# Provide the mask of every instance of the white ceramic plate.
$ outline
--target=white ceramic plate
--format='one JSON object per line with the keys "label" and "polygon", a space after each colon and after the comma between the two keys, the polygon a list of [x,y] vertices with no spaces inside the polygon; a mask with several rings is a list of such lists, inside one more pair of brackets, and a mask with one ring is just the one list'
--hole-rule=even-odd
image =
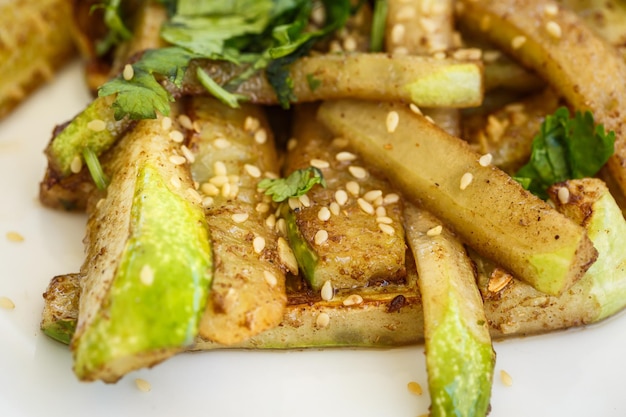
{"label": "white ceramic plate", "polygon": [[[62,73],[54,83],[41,90],[0,125],[0,296],[9,297],[15,304],[15,310],[0,309],[0,413],[3,417],[32,416],[221,416],[366,416],[414,417],[426,413],[429,405],[428,395],[416,396],[407,390],[407,382],[417,381],[427,390],[423,349],[419,347],[384,350],[345,350],[266,352],[241,351],[182,354],[154,368],[129,375],[114,385],[78,382],[72,373],[70,355],[66,347],[45,337],[38,328],[43,301],[41,295],[52,275],[78,271],[81,262],[84,216],[55,212],[42,207],[37,200],[38,185],[45,168],[44,148],[54,125],[70,118],[88,103],[89,97],[82,85],[82,70],[78,62]],[[492,417],[567,416],[625,417],[624,384],[626,373],[626,317],[622,314],[595,326],[548,335],[495,343],[497,361],[492,400]],[[135,378],[143,378],[151,384],[151,392],[141,392],[135,385]],[[501,369],[513,377],[513,386],[507,387],[499,379]],[[23,243],[12,242],[6,236],[8,232],[17,232],[24,237]]]}

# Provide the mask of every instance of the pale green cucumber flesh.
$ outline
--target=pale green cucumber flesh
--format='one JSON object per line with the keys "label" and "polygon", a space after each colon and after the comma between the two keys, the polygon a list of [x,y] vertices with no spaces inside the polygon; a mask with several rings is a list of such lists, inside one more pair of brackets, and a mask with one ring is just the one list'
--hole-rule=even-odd
{"label": "pale green cucumber flesh", "polygon": [[451,297],[446,312],[430,336],[426,338],[426,358],[428,371],[429,387],[432,405],[431,416],[455,416],[474,417],[485,416],[489,407],[493,369],[495,358],[491,343],[486,343],[478,340],[469,328],[482,325],[478,323],[464,323],[464,318],[461,314],[459,304],[462,300]]}
{"label": "pale green cucumber flesh", "polygon": [[212,260],[207,227],[202,210],[170,191],[156,169],[148,164],[139,169],[131,213],[130,236],[112,285],[97,316],[75,344],[75,369],[78,375],[106,366],[108,362],[157,350],[175,349],[190,346],[196,336],[199,319],[204,307],[211,280]]}

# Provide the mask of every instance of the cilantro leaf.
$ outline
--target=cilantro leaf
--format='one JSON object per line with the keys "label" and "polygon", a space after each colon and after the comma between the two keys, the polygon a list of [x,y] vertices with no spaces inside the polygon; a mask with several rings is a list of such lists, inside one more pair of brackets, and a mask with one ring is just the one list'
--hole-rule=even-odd
{"label": "cilantro leaf", "polygon": [[153,50],[146,50],[140,60],[133,64],[134,75],[130,80],[126,80],[121,75],[103,85],[98,92],[99,97],[117,94],[113,107],[115,111],[115,117],[117,121],[127,115],[132,119],[139,119],[156,118],[156,111],[166,115],[170,112],[170,102],[174,100],[171,95],[157,80],[157,76],[163,77],[176,86],[180,87],[186,69],[191,59],[198,56],[178,47],[169,47]]}
{"label": "cilantro leaf", "polygon": [[593,115],[588,111],[584,113],[576,112],[574,117],[570,119],[570,114],[567,108],[561,106],[553,115],[549,115],[542,124],[539,133],[533,140],[530,161],[515,174],[515,179],[534,194],[544,199],[548,199],[547,190],[553,184],[570,179],[590,177],[596,174],[607,161],[614,151],[615,132],[605,133],[603,125],[595,125]]}
{"label": "cilantro leaf", "polygon": [[129,29],[125,25],[121,15],[121,0],[108,0],[106,1],[92,6],[91,10],[92,12],[97,9],[104,9],[104,14],[103,19],[104,23],[109,30],[105,38],[98,40],[95,46],[97,55],[103,55],[113,46],[123,41],[131,38],[132,34]]}
{"label": "cilantro leaf", "polygon": [[201,68],[197,68],[197,72],[196,75],[199,81],[205,88],[209,92],[220,101],[225,104],[232,108],[239,108],[239,100],[244,100],[247,98],[244,96],[230,93],[222,88]]}
{"label": "cilantro leaf", "polygon": [[[186,70],[193,59],[209,59],[247,66],[243,73],[231,80],[225,86],[208,79],[209,73],[201,72],[193,74],[209,93],[231,106],[237,106],[242,97],[230,92],[239,84],[259,71],[265,69],[271,85],[274,89],[281,105],[286,108],[293,99],[293,82],[290,78],[289,67],[296,59],[307,54],[318,39],[343,26],[351,12],[350,0],[323,0],[327,17],[324,27],[310,32],[308,23],[312,7],[310,0],[240,0],[233,2],[217,0],[159,0],[167,7],[169,12],[176,11],[161,28],[161,37],[173,46],[147,51],[133,65],[134,75],[129,81],[120,76],[104,84],[99,91],[99,96],[117,95],[114,103],[115,115],[117,119],[127,116],[132,119],[155,118],[157,112],[167,115],[173,97],[163,86],[163,80],[180,88]],[[119,8],[119,0],[108,0],[111,7]]]}
{"label": "cilantro leaf", "polygon": [[272,196],[272,200],[276,202],[281,202],[293,197],[298,197],[307,193],[314,185],[319,184],[325,187],[326,185],[322,172],[317,168],[311,166],[305,169],[300,169],[293,172],[286,178],[272,179],[266,178],[259,182],[258,188],[265,190],[265,194]]}

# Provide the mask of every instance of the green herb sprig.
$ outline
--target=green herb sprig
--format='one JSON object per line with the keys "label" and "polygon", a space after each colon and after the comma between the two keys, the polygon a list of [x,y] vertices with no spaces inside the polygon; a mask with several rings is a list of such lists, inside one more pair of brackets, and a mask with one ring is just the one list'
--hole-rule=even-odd
{"label": "green herb sprig", "polygon": [[560,107],[553,115],[549,115],[542,124],[539,133],[533,140],[530,161],[515,174],[514,178],[534,194],[544,199],[548,198],[547,189],[553,184],[567,180],[594,176],[608,160],[614,151],[615,132],[611,131],[606,133],[603,125],[595,125],[592,113],[588,111],[584,113],[578,112],[571,119],[569,110],[565,107]]}
{"label": "green herb sprig", "polygon": [[[294,60],[307,54],[317,40],[342,27],[351,13],[350,0],[323,0],[327,19],[321,29],[309,30],[309,18],[313,7],[311,0],[240,0],[236,2],[225,2],[221,0],[178,0],[173,16],[161,27],[161,36],[172,46],[146,51],[133,66],[134,76],[127,80],[121,75],[105,84],[98,91],[99,96],[117,95],[114,105],[116,120],[127,116],[132,119],[155,118],[157,111],[167,116],[173,97],[163,85],[163,80],[179,87],[192,59],[206,59],[231,62],[238,65],[248,65],[248,70],[224,86],[207,80],[207,74],[195,74],[210,93],[230,106],[237,106],[242,97],[228,92],[260,70],[268,70],[268,80],[276,92],[280,104],[287,109],[293,98],[293,82],[290,78],[288,68]],[[114,0],[110,0],[109,14],[119,10]],[[174,9],[172,1],[164,2],[169,10]],[[110,22],[121,22],[122,18],[116,19],[110,18]],[[119,31],[121,27],[116,25],[110,28]]]}

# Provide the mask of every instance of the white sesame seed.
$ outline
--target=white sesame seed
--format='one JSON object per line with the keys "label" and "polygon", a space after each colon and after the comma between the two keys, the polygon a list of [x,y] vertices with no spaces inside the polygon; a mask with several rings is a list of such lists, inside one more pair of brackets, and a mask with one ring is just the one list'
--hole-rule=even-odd
{"label": "white sesame seed", "polygon": [[473,176],[471,173],[467,172],[462,175],[460,182],[460,188],[461,190],[465,190],[471,183],[473,180]]}
{"label": "white sesame seed", "polygon": [[442,51],[438,51],[433,54],[433,58],[437,59],[438,60],[442,60],[446,58],[446,52]]}
{"label": "white sesame seed", "polygon": [[309,207],[311,206],[311,202],[309,197],[305,194],[298,197],[299,202],[305,207]]}
{"label": "white sesame seed", "polygon": [[294,150],[297,147],[298,143],[297,139],[293,138],[290,138],[287,143],[287,150],[290,151]]}
{"label": "white sesame seed", "polygon": [[349,166],[348,169],[351,175],[356,178],[359,179],[363,179],[367,178],[368,174],[367,170],[365,168],[358,166]]}
{"label": "white sesame seed", "polygon": [[231,183],[227,182],[221,186],[220,193],[223,197],[228,198],[231,194],[232,190],[232,186]]}
{"label": "white sesame seed", "polygon": [[424,115],[425,121],[426,119],[429,123],[434,124],[435,124],[434,119],[431,119],[433,118],[427,115],[425,117]]}
{"label": "white sesame seed", "polygon": [[247,116],[244,121],[244,130],[248,132],[253,132],[259,129],[260,125],[260,121],[256,118],[251,116]]}
{"label": "white sesame seed", "polygon": [[569,203],[570,197],[570,192],[568,188],[566,187],[560,187],[557,193],[558,199],[561,204],[565,204]]}
{"label": "white sesame seed", "polygon": [[15,305],[13,301],[9,298],[5,296],[0,296],[0,308],[10,310],[15,309]]}
{"label": "white sesame seed", "polygon": [[301,208],[301,203],[299,199],[294,197],[292,197],[288,199],[288,203],[289,207],[293,210],[296,210]]}
{"label": "white sesame seed", "polygon": [[511,42],[511,46],[514,50],[518,49],[523,46],[527,39],[525,36],[521,35],[514,37]]}
{"label": "white sesame seed", "polygon": [[266,240],[261,236],[256,236],[253,240],[253,248],[256,254],[261,253],[264,249],[266,245]]}
{"label": "white sesame seed", "polygon": [[220,161],[215,161],[213,165],[213,169],[215,177],[216,176],[226,176],[227,174],[227,168],[224,162]]}
{"label": "white sesame seed", "polygon": [[320,5],[319,5],[312,10],[311,15],[311,19],[316,25],[321,26],[325,23],[326,15],[325,8]]}
{"label": "white sesame seed", "polygon": [[492,161],[493,157],[492,154],[488,153],[481,156],[478,161],[481,166],[486,167],[490,165]]}
{"label": "white sesame seed", "polygon": [[147,381],[143,379],[139,378],[135,378],[135,384],[138,389],[142,392],[147,392],[151,391],[151,384]]}
{"label": "white sesame seed", "polygon": [[330,322],[330,316],[326,313],[324,312],[320,312],[316,319],[316,326],[320,328],[324,328],[328,326]]}
{"label": "white sesame seed", "polygon": [[414,113],[420,115],[422,115],[422,113],[420,109],[416,104],[412,103],[410,103],[409,106],[410,110]]}
{"label": "white sesame seed", "polygon": [[280,218],[276,220],[276,228],[277,232],[283,235],[286,235],[287,231],[287,226],[286,221],[284,218]]}
{"label": "white sesame seed", "polygon": [[172,125],[172,121],[170,117],[169,117],[166,116],[161,119],[161,126],[162,130],[168,131],[171,129]]}
{"label": "white sesame seed", "polygon": [[502,55],[500,51],[496,50],[485,50],[483,53],[483,60],[488,63],[492,63],[498,60]]}
{"label": "white sesame seed", "polygon": [[[348,199],[348,194],[343,190],[341,189],[336,191],[334,195],[336,203],[341,206],[345,205],[347,203]],[[358,190],[357,193],[358,195]]]}
{"label": "white sesame seed", "polygon": [[177,143],[181,143],[184,141],[184,137],[183,133],[177,130],[172,130],[168,135],[171,140]]}
{"label": "white sesame seed", "polygon": [[193,124],[191,120],[188,115],[184,114],[180,114],[177,118],[178,123],[185,129],[190,130],[194,129],[193,128]]}
{"label": "white sesame seed", "polygon": [[392,43],[397,44],[401,43],[405,35],[406,30],[404,25],[399,23],[395,24],[394,24],[391,30],[391,39]]}
{"label": "white sesame seed", "polygon": [[347,138],[341,137],[336,137],[338,138],[334,138],[332,142],[332,146],[339,148],[344,148],[348,146],[349,145],[349,141]]}
{"label": "white sesame seed", "polygon": [[546,23],[546,29],[549,35],[556,39],[560,39],[562,35],[562,30],[560,26],[557,22],[551,21],[550,21]]}
{"label": "white sesame seed", "polygon": [[264,144],[267,140],[267,131],[263,128],[258,129],[254,134],[254,139],[256,143],[260,144]]}
{"label": "white sesame seed", "polygon": [[376,207],[382,206],[384,201],[383,198],[382,194],[381,196],[379,196],[371,202]]}
{"label": "white sesame seed", "polygon": [[214,201],[213,197],[209,196],[206,196],[202,201],[202,205],[204,208],[208,208],[214,205]]}
{"label": "white sesame seed", "polygon": [[187,161],[188,160],[184,157],[179,155],[172,155],[168,158],[171,163],[175,165],[182,165],[186,163]]}
{"label": "white sesame seed", "polygon": [[278,254],[279,258],[284,266],[293,274],[296,275],[298,274],[298,264],[294,254],[291,248],[285,238],[279,237],[277,242]]}
{"label": "white sesame seed", "polygon": [[75,155],[71,162],[70,167],[71,172],[76,174],[80,172],[82,169],[83,164],[82,159],[79,155]]}
{"label": "white sesame seed", "polygon": [[390,194],[386,194],[383,198],[383,203],[386,204],[391,204],[396,203],[400,200],[400,196],[398,194],[394,193],[388,193]]}
{"label": "white sesame seed", "polygon": [[228,197],[233,198],[237,197],[237,196],[239,192],[239,186],[235,183],[231,184],[230,183],[230,188],[229,193],[225,196]]}
{"label": "white sesame seed", "polygon": [[319,169],[325,169],[330,167],[330,166],[329,162],[324,160],[318,159],[313,159],[309,162],[311,166],[312,166]]}
{"label": "white sesame seed", "polygon": [[247,173],[249,175],[254,178],[260,178],[262,173],[260,169],[255,165],[249,164],[244,164],[244,169]]}
{"label": "white sesame seed", "polygon": [[502,382],[505,386],[509,387],[513,385],[513,380],[510,374],[504,370],[501,370],[500,373],[500,378]]}
{"label": "white sesame seed", "polygon": [[219,188],[215,184],[207,182],[208,183],[203,183],[200,187],[200,189],[205,195],[210,196],[215,196],[219,195]]}
{"label": "white sesame seed", "polygon": [[269,271],[265,270],[266,271],[263,271],[265,281],[272,287],[276,286],[278,282],[276,275]]}
{"label": "white sesame seed", "polygon": [[240,179],[240,176],[235,174],[230,174],[227,176],[230,183],[233,184],[238,183]]}
{"label": "white sesame seed", "polygon": [[332,40],[329,44],[329,52],[334,53],[343,52],[343,50],[341,44],[336,40]]}
{"label": "white sesame seed", "polygon": [[357,182],[353,181],[350,181],[346,183],[346,188],[348,192],[354,196],[358,196],[360,193],[360,186]]}
{"label": "white sesame seed", "polygon": [[314,237],[314,242],[316,245],[320,245],[326,242],[327,241],[329,236],[327,231],[323,229],[317,231]]}
{"label": "white sesame seed", "polygon": [[386,209],[383,205],[376,207],[376,211],[375,212],[377,217],[385,217],[387,214]]}
{"label": "white sesame seed", "polygon": [[187,146],[183,145],[181,147],[181,151],[186,159],[189,163],[194,163],[195,161],[195,156],[193,153]]}
{"label": "white sesame seed", "polygon": [[391,111],[387,114],[386,121],[386,128],[389,133],[393,133],[396,129],[398,127],[399,121],[399,114],[395,111]]}
{"label": "white sesame seed", "polygon": [[331,212],[329,208],[327,207],[322,207],[318,212],[318,216],[317,216],[320,221],[327,221],[329,220],[331,216]]}
{"label": "white sesame seed", "polygon": [[422,395],[423,391],[423,390],[420,384],[416,382],[412,381],[407,384],[407,388],[411,393],[420,396],[418,395]]}
{"label": "white sesame seed", "polygon": [[426,233],[427,236],[437,236],[441,234],[443,230],[442,225],[438,225],[429,229]]}
{"label": "white sesame seed", "polygon": [[370,190],[363,195],[363,198],[367,201],[371,203],[373,202],[383,195],[383,194],[382,190]]}
{"label": "white sesame seed", "polygon": [[363,297],[357,294],[352,294],[343,300],[342,304],[345,306],[349,306],[358,305],[362,303],[363,303]]}
{"label": "white sesame seed", "polygon": [[140,272],[140,279],[141,283],[147,286],[149,286],[153,284],[154,280],[154,272],[150,265],[144,264]]}
{"label": "white sesame seed", "polygon": [[246,221],[249,217],[248,213],[234,213],[231,217],[232,220],[236,223],[242,223]]}
{"label": "white sesame seed", "polygon": [[376,222],[379,223],[388,224],[392,224],[394,220],[387,216],[377,216],[376,218]]}
{"label": "white sesame seed", "polygon": [[357,203],[361,209],[363,211],[368,214],[374,215],[375,214],[375,210],[373,206],[363,198],[357,198]]}
{"label": "white sesame seed", "polygon": [[357,47],[358,46],[356,41],[353,36],[347,36],[343,41],[342,45],[345,51],[350,52],[355,51]]}
{"label": "white sesame seed", "polygon": [[260,213],[265,213],[269,212],[270,208],[270,206],[268,203],[264,202],[260,202],[255,206],[255,210]]}
{"label": "white sesame seed", "polygon": [[218,149],[225,149],[231,146],[231,142],[227,139],[223,138],[218,138],[213,141],[213,145]]}
{"label": "white sesame seed", "polygon": [[320,293],[321,297],[324,301],[331,301],[334,295],[334,290],[332,284],[330,280],[326,280],[328,281],[325,281],[321,289]]}
{"label": "white sesame seed", "polygon": [[384,233],[390,235],[394,235],[395,233],[395,229],[393,226],[383,223],[378,223],[378,228]]}
{"label": "white sesame seed", "polygon": [[10,231],[6,233],[6,235],[7,239],[12,242],[22,242],[25,240],[23,236],[19,233],[14,231]]}
{"label": "white sesame seed", "polygon": [[170,182],[176,189],[180,189],[182,185],[180,178],[174,175],[170,178]]}
{"label": "white sesame seed", "polygon": [[555,16],[558,14],[559,8],[558,10],[558,5],[554,4],[548,4],[544,6],[544,13],[549,16]]}
{"label": "white sesame seed", "polygon": [[219,176],[210,177],[209,182],[217,187],[222,187],[224,184],[229,183],[229,178],[225,175],[217,175]]}
{"label": "white sesame seed", "polygon": [[88,122],[87,127],[90,130],[96,132],[100,132],[106,129],[106,122],[102,120],[98,119],[95,119]]}
{"label": "white sesame seed", "polygon": [[265,223],[268,228],[273,229],[276,225],[276,217],[274,214],[270,214],[265,220]]}
{"label": "white sesame seed", "polygon": [[330,203],[329,208],[330,212],[334,215],[336,216],[340,214],[340,205],[336,202],[334,201]]}
{"label": "white sesame seed", "polygon": [[133,78],[134,74],[134,69],[132,65],[128,64],[127,63],[124,67],[123,72],[123,78],[127,81],[131,80]]}
{"label": "white sesame seed", "polygon": [[335,157],[337,161],[352,161],[356,159],[357,157],[356,155],[350,152],[346,151],[342,151],[342,152],[337,153]]}

